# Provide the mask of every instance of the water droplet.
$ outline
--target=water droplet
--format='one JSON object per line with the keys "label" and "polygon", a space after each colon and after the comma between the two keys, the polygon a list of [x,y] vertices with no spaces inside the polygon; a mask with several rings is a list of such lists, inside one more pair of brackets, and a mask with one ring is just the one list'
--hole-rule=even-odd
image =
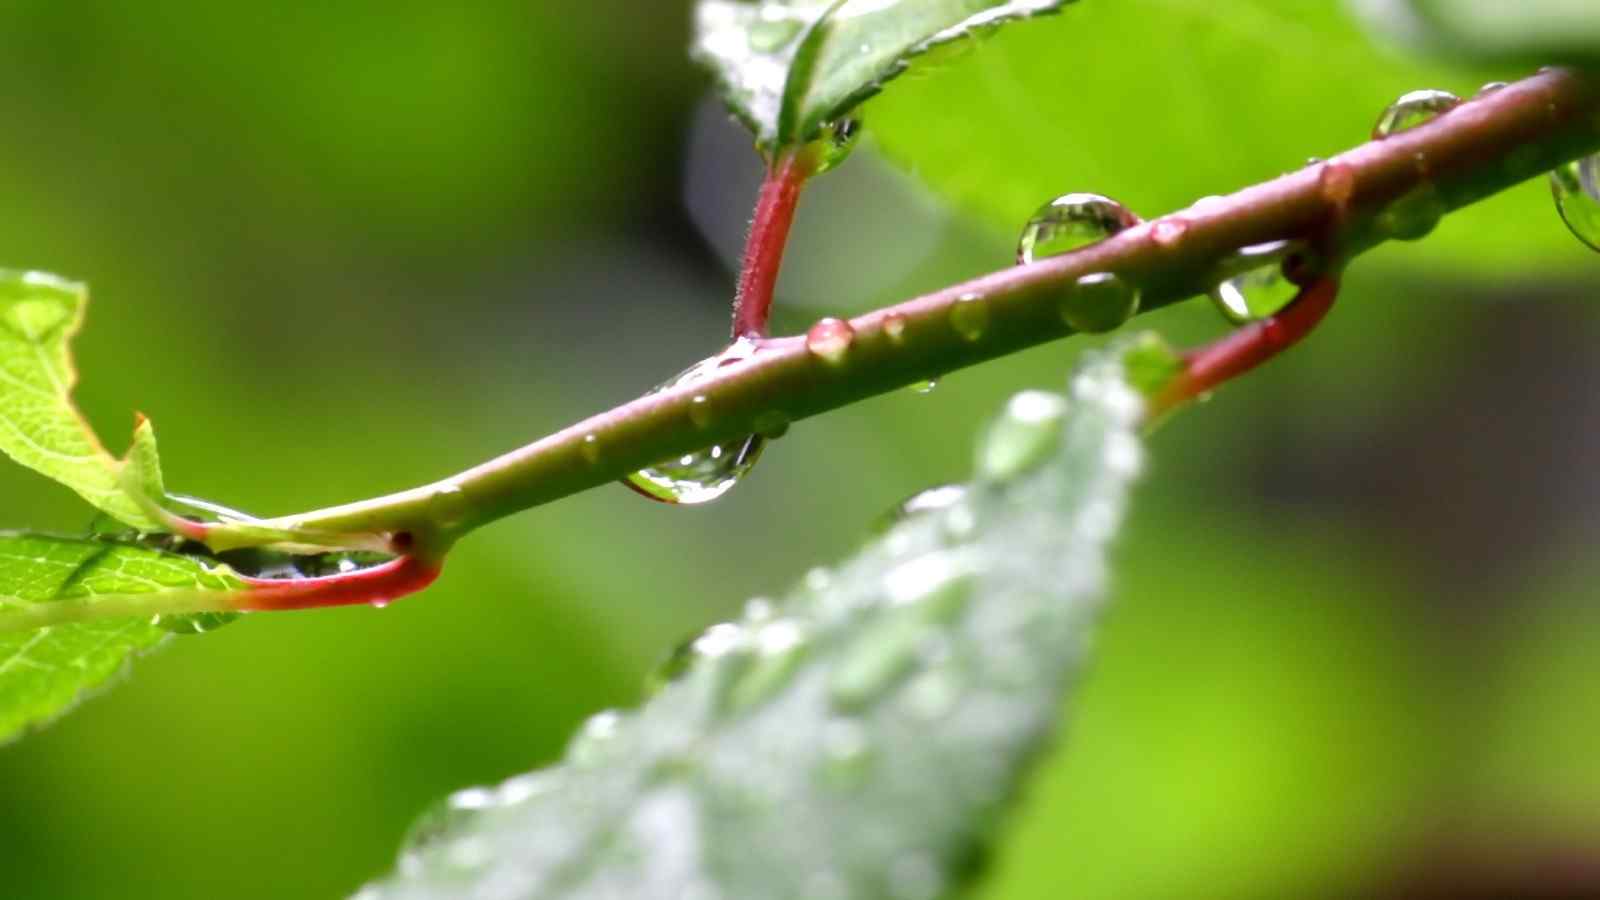
{"label": "water droplet", "polygon": [[1382,139],[1433,120],[1461,103],[1460,98],[1448,91],[1426,89],[1407,92],[1384,110],[1374,127],[1372,134],[1373,139]]}
{"label": "water droplet", "polygon": [[[644,496],[664,502],[688,505],[706,503],[721,497],[735,486],[755,465],[765,445],[762,436],[753,434],[664,461],[627,477],[622,483]],[[701,383],[713,378],[720,369],[748,360],[757,350],[756,344],[748,339],[740,339],[716,356],[700,361],[650,393]],[[711,405],[705,397],[696,397],[690,404],[689,417],[699,427],[709,426],[712,415]],[[598,445],[593,453],[598,459]]]}
{"label": "water droplet", "polygon": [[959,503],[966,494],[966,486],[959,484],[946,484],[921,491],[902,501],[875,518],[870,528],[870,533],[875,535],[884,534],[901,522],[949,509]]}
{"label": "water droplet", "polygon": [[950,309],[949,316],[952,328],[964,339],[970,342],[974,342],[982,338],[988,327],[989,321],[989,309],[987,300],[981,295],[976,293],[966,293],[959,296]]}
{"label": "water droplet", "polygon": [[1175,248],[1187,232],[1189,225],[1186,219],[1176,216],[1170,216],[1158,220],[1152,224],[1150,231],[1151,239],[1160,247],[1167,249]]}
{"label": "water droplet", "polygon": [[1353,195],[1355,186],[1355,170],[1350,164],[1339,162],[1331,162],[1323,165],[1318,177],[1318,187],[1322,198],[1342,214],[1347,207]]}
{"label": "water droplet", "polygon": [[600,462],[601,456],[598,438],[593,434],[586,434],[580,445],[580,452],[586,462],[591,465],[596,465]]}
{"label": "water droplet", "polygon": [[762,413],[757,416],[753,424],[757,433],[767,440],[776,440],[786,435],[790,426],[790,420],[782,411],[771,410]]}
{"label": "water droplet", "polygon": [[1219,312],[1231,323],[1240,325],[1268,318],[1284,308],[1298,294],[1298,288],[1283,275],[1283,261],[1290,251],[1290,244],[1284,240],[1239,249],[1224,265],[1233,274],[1218,283],[1209,294]]}
{"label": "water droplet", "polygon": [[211,613],[179,614],[163,614],[152,617],[151,624],[174,634],[187,635],[208,633],[237,620],[241,614],[233,612],[213,612]]}
{"label": "water droplet", "polygon": [[822,775],[830,785],[843,789],[852,789],[859,786],[871,772],[874,754],[865,732],[856,722],[846,721],[830,721],[824,728],[822,736]]}
{"label": "water droplet", "polygon": [[755,631],[752,639],[756,656],[739,676],[730,689],[726,706],[734,710],[746,709],[759,704],[773,695],[794,675],[809,648],[809,642],[804,626],[791,619],[781,619],[764,624]]}
{"label": "water droplet", "polygon": [[909,389],[914,393],[924,395],[932,393],[938,386],[938,379],[925,379],[912,384]]}
{"label": "water droplet", "polygon": [[1416,240],[1426,236],[1436,227],[1446,212],[1445,204],[1436,187],[1430,182],[1419,185],[1389,205],[1376,219],[1377,226],[1391,238],[1401,240]]}
{"label": "water droplet", "polygon": [[1498,91],[1509,84],[1503,81],[1493,81],[1485,84],[1475,93],[1475,98],[1480,98]]}
{"label": "water droplet", "polygon": [[747,31],[747,39],[750,49],[758,53],[770,53],[786,46],[797,38],[803,29],[803,21],[796,17],[791,16],[780,6],[773,4],[763,5],[760,17],[750,25]]}
{"label": "water droplet", "polygon": [[458,525],[467,515],[470,505],[466,496],[460,486],[453,484],[447,484],[435,489],[428,502],[428,515],[435,525],[442,528],[448,528]]}
{"label": "water droplet", "polygon": [[1084,333],[1098,333],[1110,331],[1120,326],[1138,312],[1140,301],[1139,291],[1115,273],[1103,272],[1081,276],[1061,298],[1058,304],[1058,311],[1064,323],[1076,331]]}
{"label": "water droplet", "polygon": [[[749,654],[751,647],[748,630],[736,624],[722,623],[713,626],[676,646],[655,668],[646,678],[646,688],[651,694],[682,678],[699,665],[726,661]],[[734,674],[742,670],[742,666],[736,666]]]}
{"label": "water droplet", "polygon": [[847,159],[858,143],[862,133],[862,122],[859,113],[853,113],[833,121],[823,123],[821,135],[812,145],[815,158],[813,174],[818,175],[835,168]]}
{"label": "water droplet", "polygon": [[806,336],[806,347],[813,355],[830,364],[837,364],[843,361],[853,343],[854,331],[849,322],[835,318],[824,318],[810,328]]}
{"label": "water droplet", "polygon": [[591,767],[606,762],[617,752],[623,719],[621,714],[613,709],[592,715],[584,724],[567,748],[567,759],[577,767]]}
{"label": "water droplet", "polygon": [[893,614],[852,636],[853,643],[830,674],[828,687],[830,700],[836,708],[846,712],[858,712],[877,702],[917,665],[920,646],[930,632],[930,627],[913,614]]}
{"label": "water droplet", "polygon": [[1600,153],[1565,164],[1551,173],[1552,190],[1560,215],[1574,234],[1591,248],[1600,251]]}
{"label": "water droplet", "polygon": [[898,313],[891,313],[884,318],[882,325],[883,331],[891,343],[898,344],[903,343],[906,326],[906,317]]}
{"label": "water droplet", "polygon": [[1017,264],[1026,264],[1095,243],[1139,223],[1139,219],[1121,204],[1109,198],[1094,193],[1070,193],[1058,197],[1041,207],[1028,221],[1019,239],[1017,253]]}
{"label": "water droplet", "polygon": [[1029,389],[1012,397],[1002,414],[989,427],[979,445],[977,467],[979,475],[989,480],[1002,481],[1012,478],[1042,462],[1058,446],[1061,439],[1062,423],[1068,408],[1067,400],[1059,394]]}
{"label": "water droplet", "polygon": [[946,624],[956,621],[966,609],[972,593],[972,573],[952,553],[940,551],[925,554],[898,565],[884,576],[884,590],[890,604],[897,607],[915,608],[924,621]]}
{"label": "water droplet", "polygon": [[712,413],[709,399],[703,395],[697,395],[691,399],[689,410],[689,418],[694,425],[699,428],[709,427],[712,422]]}

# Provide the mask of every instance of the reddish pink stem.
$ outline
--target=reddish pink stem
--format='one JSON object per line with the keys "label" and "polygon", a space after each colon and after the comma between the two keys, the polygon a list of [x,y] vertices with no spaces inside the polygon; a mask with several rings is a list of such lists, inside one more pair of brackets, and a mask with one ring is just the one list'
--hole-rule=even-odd
{"label": "reddish pink stem", "polygon": [[1152,403],[1151,417],[1156,418],[1220,385],[1257,367],[1297,343],[1317,326],[1333,305],[1339,286],[1336,278],[1322,275],[1304,286],[1288,306],[1269,318],[1243,326],[1220,340],[1190,352],[1185,356],[1186,368]]}
{"label": "reddish pink stem", "polygon": [[747,240],[734,306],[733,337],[765,338],[776,284],[801,190],[812,171],[803,154],[789,153],[779,158],[769,169],[761,188]]}
{"label": "reddish pink stem", "polygon": [[240,609],[247,611],[279,611],[361,604],[384,605],[401,597],[418,592],[432,584],[441,573],[441,565],[410,556],[403,556],[383,564],[349,573],[317,578],[293,580],[242,577],[250,588],[244,595]]}

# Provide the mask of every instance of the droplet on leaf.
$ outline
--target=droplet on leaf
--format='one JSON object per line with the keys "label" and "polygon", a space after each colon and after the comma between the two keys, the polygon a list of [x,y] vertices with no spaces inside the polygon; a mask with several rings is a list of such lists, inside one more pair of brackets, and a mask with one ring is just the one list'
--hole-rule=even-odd
{"label": "droplet on leaf", "polygon": [[1059,394],[1029,389],[1012,397],[1001,416],[990,425],[979,444],[977,466],[980,475],[988,480],[1005,481],[1041,463],[1060,444],[1062,423],[1067,411],[1067,400]]}

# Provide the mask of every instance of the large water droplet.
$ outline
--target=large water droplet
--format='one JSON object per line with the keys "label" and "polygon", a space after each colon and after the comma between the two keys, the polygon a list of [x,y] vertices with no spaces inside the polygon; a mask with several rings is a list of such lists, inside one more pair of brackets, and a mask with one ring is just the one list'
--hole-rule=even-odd
{"label": "large water droplet", "polygon": [[1068,408],[1067,400],[1058,394],[1030,389],[1012,397],[1001,416],[990,425],[979,445],[977,466],[980,476],[1000,482],[1013,477],[1043,462],[1061,441],[1061,425]]}
{"label": "large water droplet", "polygon": [[1097,242],[1139,223],[1140,219],[1119,203],[1101,195],[1090,193],[1070,193],[1056,198],[1040,208],[1027,223],[1019,239],[1016,261],[1022,264],[1067,252]]}
{"label": "large water droplet", "polygon": [[[688,505],[701,504],[717,499],[733,488],[755,465],[766,442],[760,435],[753,434],[656,464],[627,477],[623,483],[644,496],[665,502]],[[701,361],[651,392],[658,393],[668,389],[696,384],[710,379],[722,367],[744,361],[755,353],[755,343],[746,339],[740,339],[716,356]],[[691,403],[689,417],[697,427],[707,427],[713,420],[711,404],[703,397],[696,397]]]}
{"label": "large water droplet", "polygon": [[1114,330],[1136,314],[1139,308],[1140,296],[1138,290],[1115,273],[1105,272],[1084,275],[1062,296],[1058,304],[1058,310],[1063,322],[1076,331],[1084,333],[1098,333]]}
{"label": "large water droplet", "polygon": [[1399,240],[1417,240],[1428,235],[1436,227],[1447,211],[1444,201],[1437,189],[1431,182],[1424,182],[1393,202],[1378,215],[1376,221],[1377,227],[1390,237]]}
{"label": "large water droplet", "polygon": [[808,331],[805,339],[807,348],[811,354],[830,364],[838,364],[844,360],[854,340],[854,330],[848,321],[835,318],[824,318],[812,326]]}
{"label": "large water droplet", "polygon": [[1591,248],[1600,251],[1600,153],[1565,164],[1551,173],[1552,188],[1556,204],[1563,219],[1574,234]]}
{"label": "large water droplet", "polygon": [[1284,240],[1242,248],[1224,265],[1233,274],[1219,282],[1209,293],[1219,312],[1233,324],[1240,325],[1270,317],[1285,307],[1298,294],[1298,288],[1285,277],[1282,270],[1282,262],[1290,251],[1290,244]]}
{"label": "large water droplet", "polygon": [[949,316],[952,328],[964,339],[970,342],[980,340],[987,330],[990,318],[988,301],[981,295],[976,293],[961,294],[950,309]]}
{"label": "large water droplet", "polygon": [[1428,122],[1459,105],[1461,101],[1459,97],[1447,91],[1426,89],[1407,92],[1384,110],[1374,127],[1372,134],[1373,139],[1381,139]]}
{"label": "large water droplet", "polygon": [[847,159],[859,141],[863,130],[859,113],[852,113],[836,120],[824,123],[820,137],[811,145],[815,156],[813,175],[821,174],[835,168]]}

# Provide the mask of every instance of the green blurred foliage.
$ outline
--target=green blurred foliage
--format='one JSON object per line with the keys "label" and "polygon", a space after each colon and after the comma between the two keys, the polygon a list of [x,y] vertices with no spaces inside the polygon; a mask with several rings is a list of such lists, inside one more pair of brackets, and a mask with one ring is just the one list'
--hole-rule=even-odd
{"label": "green blurred foliage", "polygon": [[[483,3],[419,12],[369,4],[258,10],[196,3],[10,4],[0,11],[0,190],[0,262],[89,280],[95,297],[79,349],[86,411],[116,448],[135,408],[159,422],[170,487],[262,513],[285,512],[403,487],[450,472],[634,395],[717,348],[731,283],[682,214],[685,136],[706,83],[686,62],[688,6],[603,0],[578,17],[562,4]],[[1529,184],[1443,225],[1435,237],[1363,259],[1318,339],[1157,433],[1094,670],[982,896],[1218,897],[1326,893],[1414,846],[1518,821],[1580,843],[1597,837],[1600,788],[1584,755],[1600,734],[1600,710],[1588,665],[1600,641],[1589,611],[1596,516],[1597,267],[1555,219],[1544,184]],[[503,777],[552,759],[583,716],[638,699],[642,674],[681,637],[850,550],[875,514],[920,487],[965,476],[973,431],[1021,385],[1057,386],[1084,343],[1075,339],[950,377],[930,396],[887,396],[795,427],[742,488],[705,510],[660,508],[617,487],[523,514],[463,543],[438,587],[392,607],[255,617],[140,659],[131,678],[54,726],[0,751],[0,834],[8,897],[340,897],[387,867],[410,819],[446,790]],[[793,285],[833,285],[832,297],[784,297],[786,327],[1005,265],[1022,216],[1061,190],[1103,190],[1153,214],[1356,144],[1391,97],[1423,85],[1470,91],[1487,75],[1378,56],[1331,4],[1275,15],[1229,0],[1256,39],[1224,43],[1189,5],[1148,3],[1137,31],[1117,3],[1083,2],[1054,22],[1016,26],[866,110],[893,155],[988,213],[979,227],[922,207],[833,251],[840,196],[821,182],[797,226]],[[63,490],[5,466],[5,525],[80,530],[91,513]],[[860,288],[841,261],[907,231],[936,235],[920,265]],[[1184,345],[1223,327],[1204,304],[1184,304],[1145,320]],[[862,152],[835,175],[874,195],[873,166]]]}

